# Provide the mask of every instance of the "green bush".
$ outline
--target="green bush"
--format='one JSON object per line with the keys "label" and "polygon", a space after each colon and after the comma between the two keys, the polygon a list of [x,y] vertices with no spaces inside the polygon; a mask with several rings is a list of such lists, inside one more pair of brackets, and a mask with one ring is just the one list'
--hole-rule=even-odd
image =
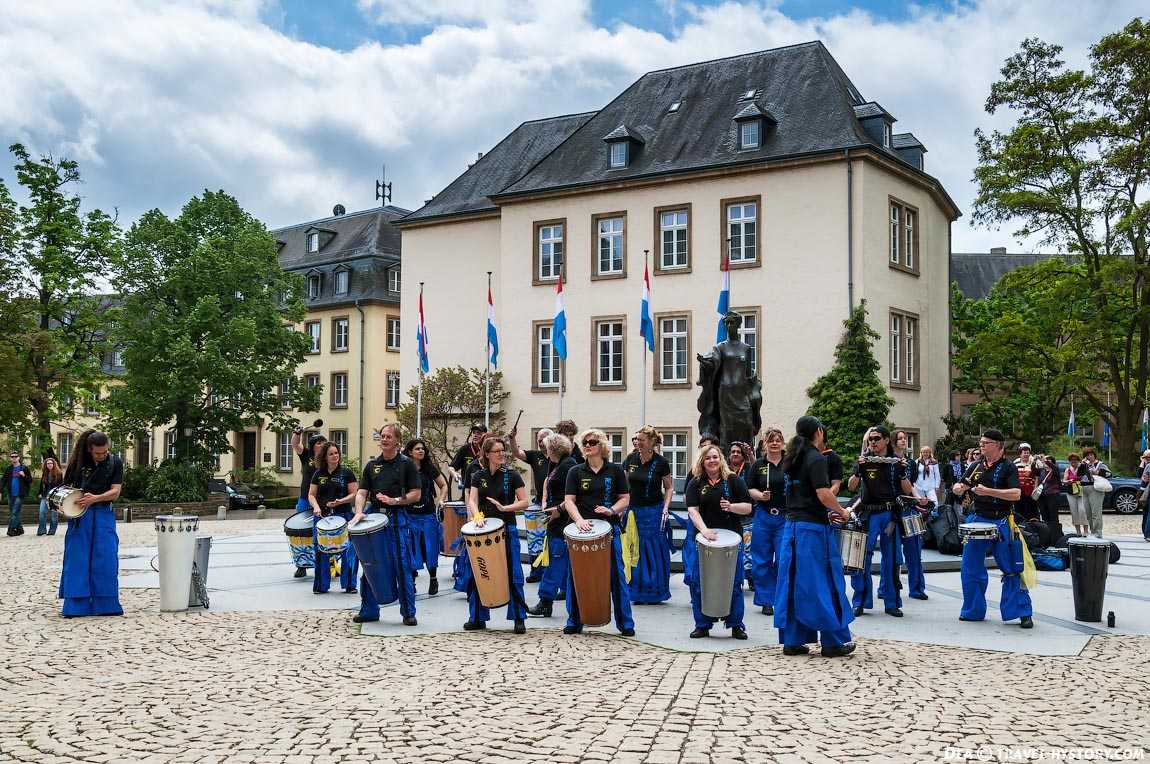
{"label": "green bush", "polygon": [[268,509],[291,509],[295,507],[298,499],[296,495],[266,499],[263,503]]}
{"label": "green bush", "polygon": [[207,497],[207,482],[211,475],[210,470],[203,466],[169,461],[164,461],[154,472],[148,484],[146,495],[147,501],[161,503],[205,501]]}
{"label": "green bush", "polygon": [[125,468],[121,494],[121,499],[125,501],[141,501],[146,498],[149,485],[156,471],[156,467],[149,465]]}
{"label": "green bush", "polygon": [[276,470],[270,467],[264,467],[247,470],[238,470],[232,472],[232,482],[244,484],[257,488],[266,488],[276,486],[280,484]]}

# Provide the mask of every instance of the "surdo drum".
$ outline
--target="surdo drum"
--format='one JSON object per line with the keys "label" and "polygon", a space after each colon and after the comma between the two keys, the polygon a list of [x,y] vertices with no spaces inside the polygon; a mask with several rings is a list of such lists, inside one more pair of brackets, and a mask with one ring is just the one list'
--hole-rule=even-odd
{"label": "surdo drum", "polygon": [[315,568],[315,552],[312,542],[314,519],[313,513],[309,511],[301,511],[287,518],[284,523],[284,532],[287,537],[293,562],[298,568]]}
{"label": "surdo drum", "polygon": [[611,618],[611,576],[613,535],[610,522],[592,518],[590,531],[581,532],[573,522],[563,530],[568,548],[571,572],[577,597],[580,619],[585,626],[600,626],[608,624]]}
{"label": "surdo drum", "polygon": [[964,543],[973,540],[997,541],[999,537],[999,533],[997,525],[993,523],[978,522],[960,523],[959,529],[960,536]]}
{"label": "surdo drum", "polygon": [[333,515],[316,521],[316,534],[319,551],[331,555],[339,554],[347,547],[349,537],[347,520],[341,517]]}
{"label": "surdo drum", "polygon": [[704,615],[715,618],[723,618],[729,615],[739,547],[743,542],[741,534],[727,529],[712,529],[717,535],[716,541],[709,541],[700,533],[696,537],[701,597],[701,609]]}
{"label": "surdo drum", "polygon": [[78,501],[82,494],[81,489],[70,486],[58,486],[50,491],[47,498],[50,507],[69,520],[81,517],[85,512],[87,508],[79,506]]}
{"label": "surdo drum", "polygon": [[460,545],[456,543],[460,540],[460,533],[462,528],[467,521],[467,513],[466,504],[461,501],[450,501],[443,504],[441,521],[443,533],[443,542],[441,554],[445,556],[456,557],[460,554]]}
{"label": "surdo drum", "polygon": [[467,522],[461,529],[463,541],[470,563],[480,600],[484,607],[493,608],[507,604],[510,600],[506,547],[507,541],[507,530],[503,520],[496,518],[487,518],[481,528],[474,522]]}
{"label": "surdo drum", "polygon": [[373,513],[365,516],[354,525],[349,525],[347,531],[359,562],[362,566],[367,583],[380,604],[389,604],[399,598],[396,582],[390,572],[393,561],[393,555],[387,544],[387,538],[382,532],[389,523],[388,517],[380,513]]}

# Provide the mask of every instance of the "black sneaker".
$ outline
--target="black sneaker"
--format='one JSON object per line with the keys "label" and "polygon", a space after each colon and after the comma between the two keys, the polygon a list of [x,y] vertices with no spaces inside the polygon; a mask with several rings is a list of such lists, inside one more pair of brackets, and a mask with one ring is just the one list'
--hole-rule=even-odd
{"label": "black sneaker", "polygon": [[528,608],[527,613],[532,616],[537,617],[551,617],[553,613],[553,600],[541,599],[534,607]]}
{"label": "black sneaker", "polygon": [[297,567],[293,577],[296,578],[302,578],[306,576],[306,568],[302,567]]}
{"label": "black sneaker", "polygon": [[810,650],[808,646],[804,644],[800,644],[798,645],[784,645],[783,650],[783,654],[786,656],[790,656],[805,655],[809,654]]}
{"label": "black sneaker", "polygon": [[379,617],[369,618],[361,615],[357,615],[352,619],[354,623],[358,623],[375,622],[379,621]]}
{"label": "black sneaker", "polygon": [[537,583],[541,581],[543,576],[541,571],[533,570],[533,572],[525,579],[525,583]]}
{"label": "black sneaker", "polygon": [[704,638],[710,636],[710,629],[696,628],[690,633],[689,637],[693,639]]}
{"label": "black sneaker", "polygon": [[1025,629],[1032,629],[1034,626],[1033,618],[1030,616],[1022,616],[1020,619],[1020,628]]}
{"label": "black sneaker", "polygon": [[983,619],[979,619],[969,618],[965,616],[960,615],[958,620],[965,622],[976,622]]}
{"label": "black sneaker", "polygon": [[853,610],[854,616],[862,616],[864,612],[864,607],[860,605],[861,606],[856,606]]}
{"label": "black sneaker", "polygon": [[463,626],[464,631],[486,630],[486,622],[478,622],[468,621]]}
{"label": "black sneaker", "polygon": [[439,590],[439,583],[437,578],[433,577],[430,580],[427,594],[429,596],[433,596],[437,594]]}
{"label": "black sneaker", "polygon": [[358,589],[356,587],[352,586],[344,590],[346,594],[347,593],[350,594],[354,594],[358,593]]}
{"label": "black sneaker", "polygon": [[741,627],[732,627],[731,634],[732,638],[739,640],[745,640],[749,638],[745,629]]}
{"label": "black sneaker", "polygon": [[900,618],[904,616],[903,612],[900,608],[897,607],[893,608],[886,608],[885,611],[889,616]]}
{"label": "black sneaker", "polygon": [[516,619],[514,622],[514,634],[525,634],[526,630],[525,622],[521,619]]}
{"label": "black sneaker", "polygon": [[633,637],[636,633],[634,628],[628,628],[620,630],[621,636],[626,637]]}
{"label": "black sneaker", "polygon": [[563,634],[569,635],[580,634],[582,631],[582,626],[566,625],[563,629]]}
{"label": "black sneaker", "polygon": [[929,597],[925,592],[920,594],[911,594],[910,597],[915,599],[927,601]]}
{"label": "black sneaker", "polygon": [[774,611],[773,606],[768,605],[762,607],[762,614],[769,616],[773,615]]}
{"label": "black sneaker", "polygon": [[419,625],[415,616],[411,616],[409,617],[405,617],[402,622],[404,626],[414,626]]}
{"label": "black sneaker", "polygon": [[852,642],[847,644],[832,646],[824,646],[821,650],[821,656],[830,658],[847,656],[852,653],[856,648],[855,644]]}

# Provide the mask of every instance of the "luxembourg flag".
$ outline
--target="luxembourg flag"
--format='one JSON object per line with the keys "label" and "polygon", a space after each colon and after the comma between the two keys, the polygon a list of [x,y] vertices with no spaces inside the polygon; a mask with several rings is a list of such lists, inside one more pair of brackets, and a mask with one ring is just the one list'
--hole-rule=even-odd
{"label": "luxembourg flag", "polygon": [[560,275],[557,284],[555,303],[555,314],[553,323],[552,340],[553,348],[560,359],[565,360],[567,356],[566,335],[566,318],[563,300],[563,288],[562,275]]}
{"label": "luxembourg flag", "polygon": [[497,332],[495,324],[495,314],[492,293],[489,286],[488,293],[488,304],[487,311],[488,315],[487,328],[487,340],[490,350],[490,361],[493,366],[498,366],[498,360],[499,346]]}
{"label": "luxembourg flag", "polygon": [[648,352],[654,352],[655,346],[654,340],[653,325],[650,309],[650,296],[651,292],[648,267],[645,263],[641,309],[640,335],[644,338]]}
{"label": "luxembourg flag", "polygon": [[417,330],[417,343],[419,362],[421,373],[425,375],[429,372],[428,337],[426,328],[423,301],[423,290],[421,286],[418,305],[419,317],[419,322]]}
{"label": "luxembourg flag", "polygon": [[730,285],[729,262],[727,256],[724,256],[721,264],[721,288],[717,305],[718,321],[716,340],[716,344],[724,341],[728,339],[728,334],[723,319],[730,308]]}

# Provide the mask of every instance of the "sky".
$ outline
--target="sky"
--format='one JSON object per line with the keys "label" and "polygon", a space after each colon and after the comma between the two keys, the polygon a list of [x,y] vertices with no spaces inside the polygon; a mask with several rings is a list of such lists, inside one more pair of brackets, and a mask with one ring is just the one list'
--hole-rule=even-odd
{"label": "sky", "polygon": [[[822,40],[865,97],[879,102],[898,119],[895,131],[912,131],[927,146],[926,170],[940,179],[965,214],[954,226],[954,251],[983,251],[998,245],[1013,251],[1038,251],[1041,245],[972,225],[974,129],[1009,126],[1009,114],[986,115],[983,104],[1000,67],[1024,38],[1034,36],[1063,45],[1068,63],[1084,66],[1090,45],[1145,11],[1145,0],[1012,0],[905,3],[888,0],[743,0],[710,1],[384,0],[0,0],[0,142],[22,142],[31,152],[75,159],[82,168],[84,205],[115,213],[125,225],[152,207],[171,214],[205,188],[226,190],[271,228],[326,217],[337,202],[351,211],[375,206],[374,185],[385,164],[394,204],[415,210],[524,120],[600,108],[646,71],[817,39]],[[0,179],[15,187],[10,154],[0,159]]]}

